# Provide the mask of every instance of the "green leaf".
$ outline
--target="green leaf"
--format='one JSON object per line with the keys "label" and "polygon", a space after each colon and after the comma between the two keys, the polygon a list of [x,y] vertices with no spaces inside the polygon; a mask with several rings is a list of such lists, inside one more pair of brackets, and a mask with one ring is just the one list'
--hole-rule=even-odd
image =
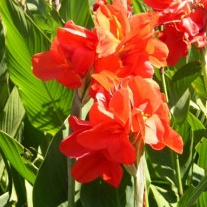
{"label": "green leaf", "polygon": [[132,0],[134,13],[137,14],[138,13],[145,12],[149,9],[147,5],[145,4],[144,3],[142,0]]}
{"label": "green leaf", "polygon": [[202,77],[203,76],[199,76],[199,78],[198,76],[192,84],[192,87],[196,93],[202,100],[206,101],[207,94],[206,93],[204,81]]}
{"label": "green leaf", "polygon": [[80,195],[81,201],[84,207],[93,207],[91,206],[98,207],[124,207],[129,204],[126,202],[130,202],[130,194],[133,201],[133,191],[130,192],[132,193],[127,195],[129,196],[127,198],[126,195],[127,191],[130,191],[132,186],[129,174],[125,172],[121,183],[119,187],[115,188],[109,185],[103,181],[99,179],[96,180],[87,184],[83,184],[81,187],[81,193]]}
{"label": "green leaf", "polygon": [[[174,162],[173,151],[168,148],[167,147],[162,150],[155,150],[148,146],[146,146],[146,150],[148,158],[148,163],[149,167],[153,167],[149,169],[149,172],[154,172],[159,175],[159,177],[169,184],[175,185],[176,181],[174,165]],[[153,181],[153,177],[150,178],[152,178]],[[167,158],[169,159],[166,159]]]}
{"label": "green leaf", "polygon": [[32,124],[39,129],[50,133],[55,134],[58,130],[67,116],[70,112],[72,96],[72,91],[53,81],[45,83],[36,78],[33,74],[31,68],[31,59],[32,55],[38,52],[43,51],[48,49],[50,43],[45,35],[21,9],[13,0],[0,0],[0,9],[2,21],[6,32],[6,37],[7,59],[10,76],[12,80],[18,87],[20,94],[22,100],[28,116]]}
{"label": "green leaf", "polygon": [[21,144],[4,132],[0,130],[0,147],[1,151],[10,163],[22,177],[32,184],[34,183],[37,171],[37,169],[33,166],[31,162],[23,156],[22,156],[24,153],[24,148]]}
{"label": "green leaf", "polygon": [[7,192],[3,194],[0,196],[0,207],[4,207],[8,201],[9,199],[9,193]]}
{"label": "green leaf", "polygon": [[59,144],[65,135],[63,129],[65,131],[64,126],[55,136],[52,141],[49,148],[45,158],[39,170],[33,189],[33,203],[34,207],[38,207],[42,206],[47,207],[55,207],[67,200],[67,162],[66,157],[61,154],[59,150]]}
{"label": "green leaf", "polygon": [[170,105],[172,106],[179,101],[179,100],[184,93],[195,79],[200,75],[201,71],[201,64],[197,61],[195,61],[187,64],[181,68],[177,71],[176,72],[172,78],[172,83],[170,99]]}
{"label": "green leaf", "polygon": [[206,154],[207,150],[207,139],[203,138],[197,145],[196,148],[197,153],[198,151],[199,156],[198,161],[198,165],[203,168],[207,169],[207,152]]}
{"label": "green leaf", "polygon": [[94,24],[92,18],[89,5],[89,0],[80,1],[74,0],[63,0],[61,4],[60,13],[61,17],[66,21],[71,20],[73,20],[75,24],[91,29],[92,28]]}
{"label": "green leaf", "polygon": [[179,100],[172,106],[171,111],[172,114],[174,118],[174,120],[176,124],[180,124],[184,122],[187,116],[189,108],[190,100],[190,94],[189,90],[186,90]]}
{"label": "green leaf", "polygon": [[191,127],[191,129],[194,133],[195,142],[201,141],[199,140],[203,137],[206,137],[207,139],[207,133],[206,129],[199,119],[190,112],[188,112],[187,120],[189,124]]}
{"label": "green leaf", "polygon": [[11,93],[3,111],[0,114],[0,129],[5,132],[9,134],[10,136],[15,137],[15,135],[16,135],[25,115],[25,111],[19,96],[18,91],[15,86]]}
{"label": "green leaf", "polygon": [[202,193],[205,189],[206,191],[207,185],[207,176],[205,176],[205,178],[204,176],[196,187],[192,186],[189,187],[185,192],[183,196],[180,200],[177,207],[185,207],[183,206],[187,207],[193,205]]}
{"label": "green leaf", "polygon": [[207,192],[206,191],[202,193],[199,198],[197,202],[198,203],[198,207],[202,207],[207,206]]}
{"label": "green leaf", "polygon": [[63,26],[63,24],[56,10],[51,8],[51,7],[46,1],[42,0],[35,1],[33,0],[27,0],[27,12],[34,21],[42,31],[43,31],[48,35],[49,35],[53,38],[55,35],[56,37],[56,32],[57,28]]}
{"label": "green leaf", "polygon": [[20,207],[24,205],[26,204],[24,203],[27,203],[26,189],[25,185],[25,181],[23,177],[21,177],[19,173],[11,166],[11,170],[13,183],[15,190],[17,198],[17,201],[16,206],[18,207],[18,206]]}
{"label": "green leaf", "polygon": [[176,202],[176,197],[170,189],[168,190],[162,188],[154,185],[150,185],[150,190],[152,191],[152,195],[153,194],[158,207],[172,207]]}

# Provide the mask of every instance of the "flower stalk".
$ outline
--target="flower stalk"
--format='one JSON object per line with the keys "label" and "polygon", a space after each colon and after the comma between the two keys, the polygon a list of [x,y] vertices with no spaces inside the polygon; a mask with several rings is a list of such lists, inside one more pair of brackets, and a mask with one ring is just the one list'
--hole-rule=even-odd
{"label": "flower stalk", "polygon": [[137,140],[137,147],[136,145],[137,151],[137,158],[136,162],[137,172],[136,176],[134,178],[134,207],[143,207],[143,202],[145,198],[144,197],[145,179],[145,160],[144,147],[144,143],[142,139],[138,139],[140,140]]}
{"label": "flower stalk", "polygon": [[[181,177],[180,166],[179,160],[179,156],[177,154],[175,155],[172,151],[173,155],[173,159],[175,160],[175,168],[177,181],[178,189],[178,194],[180,198],[183,194],[183,189]],[[168,104],[169,100],[167,89],[165,77],[164,68],[161,68],[160,70],[163,87],[163,89],[166,99],[166,100]]]}
{"label": "flower stalk", "polygon": [[[72,179],[71,173],[72,165],[74,164],[75,160],[74,158],[69,158],[68,156],[67,160],[68,178],[68,207],[75,207],[75,181],[73,177]],[[81,100],[78,94],[78,90],[74,90],[73,98],[73,102],[71,110],[71,117],[72,115],[74,116],[81,117]],[[70,135],[72,133],[71,128],[69,131]]]}

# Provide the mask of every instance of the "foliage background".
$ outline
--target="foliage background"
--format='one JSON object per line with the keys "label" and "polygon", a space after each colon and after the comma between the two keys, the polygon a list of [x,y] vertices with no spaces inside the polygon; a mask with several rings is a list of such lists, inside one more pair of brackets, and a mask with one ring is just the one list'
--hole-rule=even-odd
{"label": "foliage background", "polygon": [[[93,25],[91,10],[94,0],[62,0],[58,13],[54,4],[49,4],[43,0],[28,0],[24,3],[8,0],[0,0],[0,133],[0,207],[8,207],[12,206],[21,207],[62,207],[67,206],[68,183],[67,160],[58,150],[59,143],[68,133],[68,127],[65,121],[70,112],[73,99],[73,92],[54,81],[42,82],[32,74],[31,65],[31,58],[34,54],[48,49],[58,27],[62,27],[67,20],[71,19],[77,24],[91,29]],[[158,207],[185,206],[203,207],[207,205],[207,177],[206,173],[207,165],[207,129],[206,91],[201,70],[201,53],[192,47],[188,56],[180,61],[174,68],[166,68],[165,72],[155,71],[154,79],[158,82],[164,92],[163,77],[165,77],[171,112],[171,122],[174,129],[181,134],[184,141],[184,153],[179,157],[169,149],[154,151],[146,147],[147,166],[146,171],[146,191],[148,206]],[[98,180],[85,185],[76,184],[75,202],[68,206],[83,207],[133,207],[133,182],[130,176],[125,172],[121,185],[116,189]],[[133,0],[134,13],[144,12],[146,8],[141,0]],[[82,110],[84,117],[88,110],[87,104]]]}

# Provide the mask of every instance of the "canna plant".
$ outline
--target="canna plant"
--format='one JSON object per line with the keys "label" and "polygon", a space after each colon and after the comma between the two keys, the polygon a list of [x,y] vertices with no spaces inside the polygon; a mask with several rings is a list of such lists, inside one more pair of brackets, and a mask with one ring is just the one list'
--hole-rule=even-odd
{"label": "canna plant", "polygon": [[118,207],[205,206],[207,201],[206,148],[207,128],[206,115],[207,80],[206,51],[206,1],[188,0],[173,1],[127,0],[104,0],[82,1],[66,0],[58,1],[30,0],[19,2],[12,0],[0,0],[0,45],[0,91],[2,99],[0,106],[1,113],[0,124],[0,176],[0,206],[66,207]]}

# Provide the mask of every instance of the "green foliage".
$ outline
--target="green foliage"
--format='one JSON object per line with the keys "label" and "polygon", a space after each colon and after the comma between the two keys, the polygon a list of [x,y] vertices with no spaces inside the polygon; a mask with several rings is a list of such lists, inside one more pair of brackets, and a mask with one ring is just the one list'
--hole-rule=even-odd
{"label": "green foliage", "polygon": [[[94,25],[91,11],[94,0],[62,0],[59,12],[55,7],[42,0],[28,0],[23,8],[15,0],[0,0],[0,123],[0,207],[20,207],[24,206],[33,207],[68,207],[68,184],[72,179],[67,170],[67,160],[59,151],[59,142],[68,135],[68,127],[65,120],[71,112],[73,97],[73,91],[66,88],[54,81],[43,82],[34,76],[32,72],[31,59],[34,54],[48,50],[58,27],[62,27],[69,18],[79,25],[92,29]],[[182,136],[184,143],[184,152],[179,156],[167,148],[160,151],[153,150],[149,147],[145,148],[146,161],[145,165],[146,177],[145,195],[146,199],[146,207],[180,207],[189,206],[202,207],[207,206],[207,170],[206,154],[207,146],[207,116],[206,101],[207,93],[205,89],[203,76],[201,72],[200,53],[193,47],[188,56],[182,60],[173,68],[166,68],[164,75],[168,96],[171,115],[171,126]],[[124,171],[123,179],[119,188],[114,188],[98,179],[90,183],[82,185],[76,182],[75,187],[75,201],[69,206],[78,207],[132,207],[134,202],[133,181],[128,173]],[[133,0],[134,13],[145,12],[147,8],[141,0]],[[155,73],[155,78],[160,86],[164,86],[158,69]],[[83,109],[82,117],[86,117],[91,105],[90,101]],[[181,187],[178,177],[180,171]],[[177,161],[180,169],[175,168]]]}

